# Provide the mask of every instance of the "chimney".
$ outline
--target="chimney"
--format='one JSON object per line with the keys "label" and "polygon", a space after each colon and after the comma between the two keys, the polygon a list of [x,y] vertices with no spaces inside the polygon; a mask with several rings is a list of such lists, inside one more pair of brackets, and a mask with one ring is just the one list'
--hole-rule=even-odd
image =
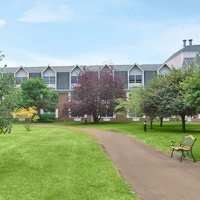
{"label": "chimney", "polygon": [[186,47],[186,41],[188,40],[184,39],[183,42],[183,47]]}
{"label": "chimney", "polygon": [[192,46],[192,39],[187,40],[189,41],[189,46]]}

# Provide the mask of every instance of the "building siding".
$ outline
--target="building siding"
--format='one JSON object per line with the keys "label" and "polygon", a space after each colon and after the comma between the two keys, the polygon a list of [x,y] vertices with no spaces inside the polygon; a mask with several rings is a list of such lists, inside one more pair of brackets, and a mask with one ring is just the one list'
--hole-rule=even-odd
{"label": "building siding", "polygon": [[69,90],[69,72],[58,72],[57,75],[57,90]]}
{"label": "building siding", "polygon": [[124,81],[124,89],[128,89],[128,72],[126,71],[114,71],[114,75],[119,77],[123,80],[121,81]]}
{"label": "building siding", "polygon": [[144,83],[145,85],[151,80],[156,77],[157,73],[156,71],[148,71],[144,72]]}
{"label": "building siding", "polygon": [[41,78],[41,73],[29,73],[29,77],[32,78]]}

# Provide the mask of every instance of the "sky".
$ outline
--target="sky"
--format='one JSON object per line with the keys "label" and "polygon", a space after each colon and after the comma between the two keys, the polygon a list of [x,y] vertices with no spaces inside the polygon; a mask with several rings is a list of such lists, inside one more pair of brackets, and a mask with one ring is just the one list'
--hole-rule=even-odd
{"label": "sky", "polygon": [[6,56],[0,63],[0,67],[7,65],[8,67],[31,66],[55,66],[72,65],[121,64],[161,64],[166,60],[174,53],[183,47],[182,39],[193,39],[193,44],[200,44],[200,0],[169,0],[165,1],[159,0],[33,0],[29,1],[25,0],[0,0],[0,51]]}

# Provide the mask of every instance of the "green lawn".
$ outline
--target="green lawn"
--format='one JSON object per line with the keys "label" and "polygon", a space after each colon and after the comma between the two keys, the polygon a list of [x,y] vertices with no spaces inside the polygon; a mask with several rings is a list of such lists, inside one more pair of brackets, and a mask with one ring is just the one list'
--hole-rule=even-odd
{"label": "green lawn", "polygon": [[131,190],[118,173],[116,169],[109,160],[101,147],[94,138],[86,134],[79,133],[67,127],[47,127],[37,126],[32,128],[32,131],[27,132],[23,126],[18,124],[13,126],[12,134],[0,135],[0,178],[1,182],[0,187],[0,200],[67,200],[133,200],[137,199],[135,194]]}
{"label": "green lawn", "polygon": [[194,155],[197,161],[200,161],[200,124],[197,124],[187,123],[186,126],[187,133],[182,133],[181,124],[181,122],[164,122],[163,127],[160,127],[158,122],[154,122],[153,125],[153,129],[150,129],[150,126],[148,122],[147,125],[147,132],[144,132],[143,123],[144,122],[107,122],[96,124],[89,124],[69,122],[63,122],[65,123],[60,123],[61,125],[74,126],[86,126],[100,129],[113,131],[131,135],[132,136],[138,139],[143,141],[154,148],[164,150],[162,151],[168,152],[170,151],[169,144],[170,146],[172,140],[179,142],[182,138],[183,136],[191,134],[195,137],[197,137],[197,140],[194,146]]}
{"label": "green lawn", "polygon": [[154,123],[154,127],[151,131],[148,124],[146,134],[143,129],[143,123],[139,122],[105,123],[96,124],[72,123],[67,122],[63,123],[56,123],[34,126],[30,132],[27,132],[21,124],[14,125],[12,134],[0,134],[0,178],[1,182],[0,187],[0,200],[57,200],[61,199],[74,200],[133,200],[138,199],[118,173],[116,169],[109,160],[101,147],[94,138],[86,134],[80,133],[70,129],[71,126],[75,126],[88,127],[114,131],[130,135],[156,148],[166,151],[170,150],[168,146],[172,140],[179,141],[183,136],[187,134],[191,134],[198,138],[194,148],[194,154],[197,160],[200,161],[200,124],[187,124],[187,133],[183,134],[181,131],[181,126],[180,122],[165,122],[163,127],[159,127],[159,123]]}

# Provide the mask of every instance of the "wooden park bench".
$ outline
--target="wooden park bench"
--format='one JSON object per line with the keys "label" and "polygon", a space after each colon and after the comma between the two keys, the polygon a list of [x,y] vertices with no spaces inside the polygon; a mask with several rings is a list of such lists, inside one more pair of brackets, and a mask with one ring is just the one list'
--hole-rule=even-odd
{"label": "wooden park bench", "polygon": [[191,135],[187,135],[189,136],[184,136],[179,144],[176,144],[173,140],[172,143],[170,146],[171,150],[172,148],[171,157],[173,157],[173,152],[175,151],[179,151],[181,152],[181,156],[180,161],[181,163],[184,156],[185,158],[186,154],[186,153],[191,155],[195,163],[196,161],[193,154],[192,150],[195,142],[198,139],[196,138],[195,138]]}

